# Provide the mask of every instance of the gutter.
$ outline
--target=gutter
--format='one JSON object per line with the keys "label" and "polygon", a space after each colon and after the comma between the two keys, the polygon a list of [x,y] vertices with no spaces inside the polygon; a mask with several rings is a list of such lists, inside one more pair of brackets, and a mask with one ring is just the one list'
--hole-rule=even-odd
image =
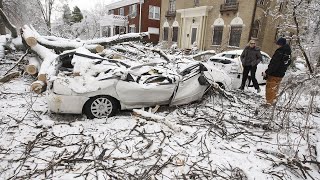
{"label": "gutter", "polygon": [[256,14],[257,4],[258,0],[255,0],[254,9],[252,15],[251,23],[249,35],[247,43],[248,42],[251,40],[252,30],[255,18]]}

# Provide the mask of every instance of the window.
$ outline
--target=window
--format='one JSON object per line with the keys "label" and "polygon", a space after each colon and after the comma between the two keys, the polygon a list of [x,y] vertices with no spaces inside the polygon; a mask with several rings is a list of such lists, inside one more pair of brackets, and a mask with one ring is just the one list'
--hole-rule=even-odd
{"label": "window", "polygon": [[226,4],[236,4],[237,0],[226,0]]}
{"label": "window", "polygon": [[137,13],[137,4],[132,4],[134,5],[129,6],[129,16],[132,18],[136,17]]}
{"label": "window", "polygon": [[160,20],[160,7],[155,6],[151,6],[150,4],[149,9],[149,19],[153,19]]}
{"label": "window", "polygon": [[173,29],[172,34],[172,40],[173,42],[177,42],[178,41],[178,37],[179,27],[173,27],[172,31]]}
{"label": "window", "polygon": [[159,28],[152,27],[148,27],[148,33],[151,34],[155,34],[159,35]]}
{"label": "window", "polygon": [[126,32],[125,27],[121,26],[120,26],[119,29],[119,34],[125,34],[125,30]]}
{"label": "window", "polygon": [[215,63],[228,64],[234,63],[230,60],[224,59],[211,58],[213,59],[210,59],[208,60]]}
{"label": "window", "polygon": [[235,54],[223,54],[222,57],[230,58],[233,59],[239,57]]}
{"label": "window", "polygon": [[197,33],[197,28],[192,28],[191,39],[191,44],[192,44],[196,41]]}
{"label": "window", "polygon": [[169,27],[164,27],[163,35],[163,39],[164,41],[168,41],[169,29]]}
{"label": "window", "polygon": [[176,0],[170,0],[169,3],[169,12],[175,12],[176,10]]}
{"label": "window", "polygon": [[114,14],[114,10],[109,10],[109,15]]}
{"label": "window", "polygon": [[223,33],[223,28],[225,27],[221,26],[214,26],[213,33],[213,38],[212,45],[221,45]]}
{"label": "window", "polygon": [[124,8],[122,6],[119,10],[119,15],[124,16]]}
{"label": "window", "polygon": [[199,0],[194,0],[194,4],[195,6],[199,6]]}
{"label": "window", "polygon": [[259,27],[260,25],[259,21],[256,20],[253,25],[251,37],[254,38],[258,38]]}
{"label": "window", "polygon": [[242,26],[231,26],[230,35],[229,44],[230,46],[234,46],[239,47],[240,43],[241,36],[242,30]]}
{"label": "window", "polygon": [[129,26],[129,32],[131,33],[135,33],[136,31],[136,27],[134,26]]}
{"label": "window", "polygon": [[266,0],[258,0],[257,3],[259,5],[264,5],[265,1]]}

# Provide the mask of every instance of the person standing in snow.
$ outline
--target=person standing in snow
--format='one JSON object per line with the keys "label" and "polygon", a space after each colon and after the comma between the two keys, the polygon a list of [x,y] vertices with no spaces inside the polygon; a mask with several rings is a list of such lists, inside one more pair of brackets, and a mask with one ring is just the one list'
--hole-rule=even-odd
{"label": "person standing in snow", "polygon": [[276,43],[278,48],[276,50],[269,64],[267,69],[263,75],[267,80],[266,85],[266,95],[265,93],[266,98],[266,102],[268,106],[273,105],[277,95],[280,84],[281,81],[284,76],[287,69],[291,62],[291,50],[290,46],[286,43],[286,39],[284,38],[279,38]]}
{"label": "person standing in snow", "polygon": [[248,78],[249,71],[250,73],[252,82],[254,87],[257,91],[258,94],[261,90],[257,81],[256,76],[257,65],[261,62],[262,56],[259,48],[257,46],[256,48],[256,43],[254,40],[250,40],[248,44],[245,48],[240,56],[243,68],[243,72],[242,81],[241,85],[239,89],[242,90],[244,90],[245,84]]}

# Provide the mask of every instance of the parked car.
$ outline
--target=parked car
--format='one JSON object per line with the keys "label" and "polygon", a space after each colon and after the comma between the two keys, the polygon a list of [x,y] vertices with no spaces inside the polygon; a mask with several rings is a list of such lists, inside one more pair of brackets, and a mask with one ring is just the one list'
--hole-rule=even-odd
{"label": "parked car", "polygon": [[[234,50],[232,51],[226,51],[215,55],[210,58],[207,62],[207,63],[225,71],[232,79],[232,88],[236,88],[240,87],[241,84],[243,67],[241,62],[240,55],[242,54],[243,50]],[[267,81],[263,79],[262,73],[266,70],[271,59],[269,55],[266,53],[261,51],[262,57],[262,62],[258,64],[256,74],[256,78],[259,84],[265,84]],[[252,84],[250,78],[250,73],[249,76],[247,85],[252,87]]]}
{"label": "parked car", "polygon": [[[73,68],[69,66],[67,69],[60,67],[61,71],[50,84],[48,96],[48,106],[51,111],[58,113],[86,114],[88,118],[105,117],[114,115],[120,110],[154,106],[159,105],[177,105],[186,104],[201,99],[207,90],[214,82],[227,89],[231,88],[231,78],[223,71],[204,63],[194,61],[190,63],[181,62],[173,64],[163,63],[156,63],[144,64],[131,67],[118,61],[98,58],[85,54],[73,53],[59,58],[72,57]],[[79,75],[74,76],[74,69],[77,69]]]}

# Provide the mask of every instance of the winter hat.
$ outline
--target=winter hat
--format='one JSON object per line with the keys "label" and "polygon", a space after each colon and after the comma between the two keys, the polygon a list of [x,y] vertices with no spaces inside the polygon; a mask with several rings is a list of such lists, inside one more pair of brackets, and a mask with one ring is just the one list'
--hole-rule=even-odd
{"label": "winter hat", "polygon": [[278,45],[282,46],[286,44],[286,39],[281,37],[281,38],[278,39],[276,43]]}

